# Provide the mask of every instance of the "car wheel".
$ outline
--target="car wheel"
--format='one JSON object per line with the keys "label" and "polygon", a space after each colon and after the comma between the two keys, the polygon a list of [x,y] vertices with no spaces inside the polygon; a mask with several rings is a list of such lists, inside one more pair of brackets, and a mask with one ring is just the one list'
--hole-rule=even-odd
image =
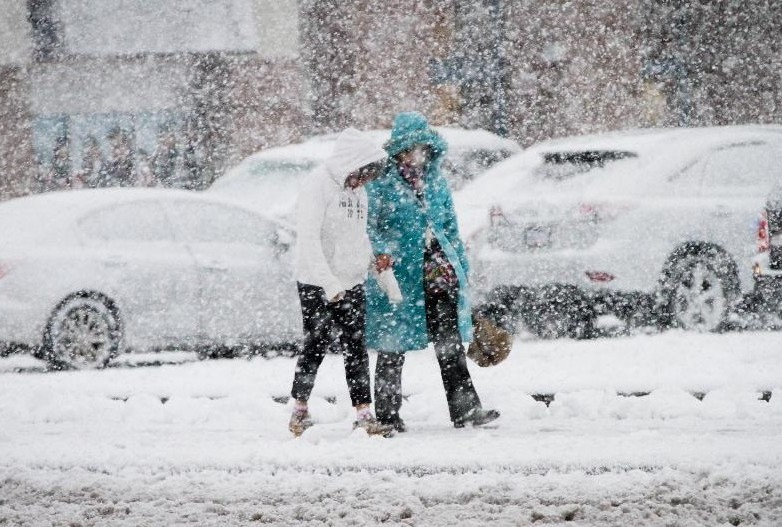
{"label": "car wheel", "polygon": [[552,284],[542,287],[530,300],[529,308],[525,310],[524,319],[526,325],[538,338],[549,339],[566,337],[573,338],[591,338],[594,334],[595,312],[594,307],[585,293],[576,286],[561,284]]}
{"label": "car wheel", "polygon": [[62,302],[54,311],[49,320],[44,337],[43,357],[53,366],[58,369],[78,369],[103,368],[118,352],[121,344],[122,330],[118,312],[111,302],[98,295],[71,297]]}
{"label": "car wheel", "polygon": [[679,260],[672,268],[666,293],[670,325],[688,330],[707,331],[717,331],[724,327],[738,291],[738,279],[730,270],[729,257],[721,255],[687,255]]}
{"label": "car wheel", "polygon": [[495,325],[514,335],[518,333],[519,327],[523,326],[522,315],[530,306],[530,291],[527,287],[502,285],[495,288],[488,293],[483,302],[475,307],[473,314],[473,318],[484,318],[489,320]]}

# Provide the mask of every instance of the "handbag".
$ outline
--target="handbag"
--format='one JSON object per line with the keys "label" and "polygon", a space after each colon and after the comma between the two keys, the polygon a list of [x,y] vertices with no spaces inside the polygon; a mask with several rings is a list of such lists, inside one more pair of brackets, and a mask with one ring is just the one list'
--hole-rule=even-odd
{"label": "handbag", "polygon": [[509,332],[499,327],[485,317],[477,316],[473,316],[473,339],[468,348],[466,355],[480,367],[494,366],[505,360],[508,356],[511,350],[512,344],[512,337]]}
{"label": "handbag", "polygon": [[454,295],[458,289],[459,285],[458,278],[454,269],[438,242],[435,238],[429,247],[425,250],[424,259],[424,283],[426,291],[433,294],[450,295]]}

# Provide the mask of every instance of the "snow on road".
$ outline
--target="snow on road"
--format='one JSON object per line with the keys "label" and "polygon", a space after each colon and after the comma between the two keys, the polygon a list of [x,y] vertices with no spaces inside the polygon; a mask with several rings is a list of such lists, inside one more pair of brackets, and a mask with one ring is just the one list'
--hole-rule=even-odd
{"label": "snow on road", "polygon": [[456,430],[450,426],[436,362],[431,351],[411,353],[405,367],[403,415],[411,430],[391,439],[373,438],[351,430],[352,417],[339,357],[326,357],[311,404],[319,424],[295,440],[287,433],[288,395],[295,362],[289,358],[206,361],[156,367],[120,368],[89,372],[17,373],[18,366],[31,366],[31,358],[0,358],[0,525],[367,525],[766,525],[782,525],[782,333],[706,335],[670,333],[588,341],[517,341],[510,359],[495,368],[470,367],[485,406],[498,408],[504,413],[496,427]]}

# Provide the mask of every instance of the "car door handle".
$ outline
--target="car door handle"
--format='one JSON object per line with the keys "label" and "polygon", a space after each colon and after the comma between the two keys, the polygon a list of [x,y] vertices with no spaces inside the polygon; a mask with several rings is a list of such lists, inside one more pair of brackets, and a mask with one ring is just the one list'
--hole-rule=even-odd
{"label": "car door handle", "polygon": [[113,268],[123,267],[127,265],[126,261],[119,257],[108,257],[103,263],[108,267],[115,267]]}
{"label": "car door handle", "polygon": [[228,272],[228,267],[216,262],[212,262],[205,264],[204,269],[211,272],[219,272],[221,273]]}

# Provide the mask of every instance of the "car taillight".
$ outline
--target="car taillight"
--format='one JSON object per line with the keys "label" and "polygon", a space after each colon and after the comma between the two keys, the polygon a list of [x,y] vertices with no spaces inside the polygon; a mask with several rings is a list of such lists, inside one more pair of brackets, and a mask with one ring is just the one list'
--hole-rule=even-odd
{"label": "car taillight", "polygon": [[585,273],[590,281],[600,283],[605,283],[615,280],[616,276],[608,272],[600,271],[586,271]]}
{"label": "car taillight", "polygon": [[758,253],[764,253],[770,251],[770,239],[768,219],[766,211],[763,211],[758,222],[757,239],[757,247]]}
{"label": "car taillight", "polygon": [[10,271],[10,266],[4,263],[0,262],[0,279],[4,278]]}

